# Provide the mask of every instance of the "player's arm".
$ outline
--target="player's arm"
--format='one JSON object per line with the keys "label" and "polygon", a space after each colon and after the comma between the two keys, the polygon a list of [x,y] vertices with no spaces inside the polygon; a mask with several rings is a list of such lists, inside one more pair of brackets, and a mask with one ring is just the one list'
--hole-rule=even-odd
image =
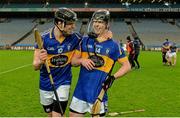
{"label": "player's arm", "polygon": [[131,71],[131,66],[128,60],[127,59],[124,61],[123,62],[119,60],[118,62],[123,65],[121,67],[115,74],[114,75],[114,76],[116,79],[121,77],[126,74],[130,69]]}
{"label": "player's arm", "polygon": [[131,68],[131,66],[126,56],[123,60],[123,63],[119,58],[118,63],[119,61],[122,65],[120,69],[113,75],[109,75],[105,81],[102,85],[103,88],[106,92],[107,90],[107,89],[111,87],[115,79],[117,79],[121,77],[127,73]]}
{"label": "player's arm", "polygon": [[43,49],[39,50],[41,49],[35,49],[34,54],[33,65],[35,70],[39,70],[40,69],[42,64],[44,64],[44,63],[47,58],[47,51]]}
{"label": "player's arm", "polygon": [[81,53],[80,51],[76,50],[74,53],[73,57],[72,58],[71,64],[74,66],[79,66],[80,65],[84,66],[87,70],[91,70],[94,69],[95,64],[94,63],[92,60],[84,58],[82,58]]}
{"label": "player's arm", "polygon": [[116,54],[113,55],[115,55],[117,59],[116,61],[122,65],[114,75],[112,75],[108,74],[108,75],[102,86],[105,91],[112,86],[113,83],[115,79],[117,79],[121,77],[127,73],[131,68],[131,66],[128,60],[128,59],[125,54],[124,50],[118,46],[118,48],[116,48]]}
{"label": "player's arm", "polygon": [[81,65],[81,60],[82,62],[81,57],[81,55],[79,51],[77,50],[75,50],[73,54],[72,61],[71,59],[71,63],[73,66],[77,66]]}
{"label": "player's arm", "polygon": [[130,43],[131,52],[133,52],[130,54],[134,54],[135,52],[134,46],[133,43]]}

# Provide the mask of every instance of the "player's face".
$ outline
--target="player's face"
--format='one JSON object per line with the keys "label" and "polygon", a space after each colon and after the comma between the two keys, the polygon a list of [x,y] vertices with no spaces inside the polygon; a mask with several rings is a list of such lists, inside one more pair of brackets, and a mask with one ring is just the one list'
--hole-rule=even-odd
{"label": "player's face", "polygon": [[94,20],[93,23],[93,29],[95,33],[99,35],[102,34],[103,34],[103,33],[106,29],[107,26],[105,25],[107,25],[106,22],[105,22],[101,20]]}
{"label": "player's face", "polygon": [[66,26],[64,22],[58,22],[58,28],[63,31],[67,34],[72,34],[73,30],[74,32],[75,26],[75,22],[68,22],[67,21]]}
{"label": "player's face", "polygon": [[75,22],[67,22],[67,23],[64,28],[64,32],[66,32],[68,34],[72,34],[75,28]]}

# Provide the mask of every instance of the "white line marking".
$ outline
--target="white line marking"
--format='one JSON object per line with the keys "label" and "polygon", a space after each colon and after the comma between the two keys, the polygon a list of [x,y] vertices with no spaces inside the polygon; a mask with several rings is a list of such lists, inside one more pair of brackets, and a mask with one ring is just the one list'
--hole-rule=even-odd
{"label": "white line marking", "polygon": [[12,69],[2,72],[0,72],[0,75],[5,74],[9,72],[11,72],[25,67],[32,65],[33,64],[29,64],[25,65]]}

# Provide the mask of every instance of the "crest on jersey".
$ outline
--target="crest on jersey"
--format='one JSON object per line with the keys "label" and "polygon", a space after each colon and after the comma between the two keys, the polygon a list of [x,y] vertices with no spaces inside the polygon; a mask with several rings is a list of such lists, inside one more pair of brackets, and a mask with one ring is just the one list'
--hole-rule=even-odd
{"label": "crest on jersey", "polygon": [[58,51],[59,55],[60,54],[63,52],[63,48],[59,48]]}
{"label": "crest on jersey", "polygon": [[110,51],[110,49],[108,47],[106,50],[106,55],[108,55]]}

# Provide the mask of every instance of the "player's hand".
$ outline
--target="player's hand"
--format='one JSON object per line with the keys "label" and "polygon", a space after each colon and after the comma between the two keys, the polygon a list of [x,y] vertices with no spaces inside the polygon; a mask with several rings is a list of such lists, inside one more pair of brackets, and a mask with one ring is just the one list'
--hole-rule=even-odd
{"label": "player's hand", "polygon": [[94,63],[91,59],[82,59],[81,62],[82,66],[84,66],[87,70],[91,70],[94,69],[95,64]]}
{"label": "player's hand", "polygon": [[41,64],[44,64],[46,59],[47,59],[47,51],[45,49],[41,49],[40,52],[39,57]]}
{"label": "player's hand", "polygon": [[115,79],[115,77],[113,76],[108,76],[107,78],[102,85],[103,88],[106,92],[107,90],[107,89],[111,87]]}

